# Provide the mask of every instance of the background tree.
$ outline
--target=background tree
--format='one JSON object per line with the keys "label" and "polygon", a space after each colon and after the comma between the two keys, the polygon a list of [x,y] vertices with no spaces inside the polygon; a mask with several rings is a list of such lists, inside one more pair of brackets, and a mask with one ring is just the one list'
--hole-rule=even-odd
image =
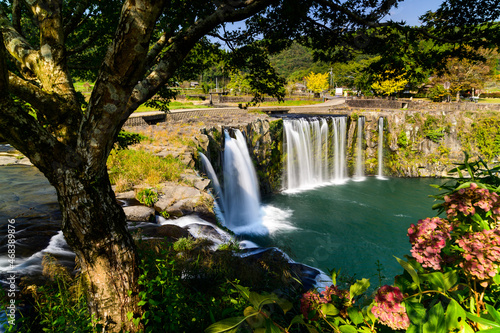
{"label": "background tree", "polygon": [[307,89],[310,90],[315,93],[315,95],[320,93],[328,89],[329,85],[328,78],[329,74],[327,73],[318,73],[316,74],[311,72],[311,73],[303,79],[308,82],[307,83]]}
{"label": "background tree", "polygon": [[483,89],[486,82],[494,78],[495,69],[498,64],[498,54],[496,50],[486,50],[482,48],[476,51],[479,59],[461,59],[457,57],[449,58],[444,69],[434,74],[436,75],[430,82],[434,84],[442,85],[446,82],[450,83],[449,93],[456,96],[456,100],[460,101],[460,92],[466,90],[478,90]]}
{"label": "background tree", "polygon": [[397,75],[394,70],[388,70],[382,75],[377,76],[376,81],[372,84],[372,88],[379,93],[386,95],[389,97],[392,95],[397,93],[403,90],[408,82],[408,80],[404,78],[406,76],[402,74]]}

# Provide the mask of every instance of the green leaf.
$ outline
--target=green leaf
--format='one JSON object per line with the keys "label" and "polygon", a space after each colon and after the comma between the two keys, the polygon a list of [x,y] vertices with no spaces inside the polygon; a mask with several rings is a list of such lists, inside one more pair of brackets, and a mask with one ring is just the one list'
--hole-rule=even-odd
{"label": "green leaf", "polygon": [[285,299],[279,298],[278,299],[276,302],[281,308],[285,314],[293,308],[293,304],[289,301]]}
{"label": "green leaf", "polygon": [[459,274],[457,270],[453,270],[451,271],[445,272],[443,276],[444,278],[445,290],[449,290],[456,286],[459,280]]}
{"label": "green leaf", "polygon": [[500,314],[492,305],[488,304],[486,304],[486,308],[488,312],[495,321],[496,323],[500,324]]}
{"label": "green leaf", "polygon": [[480,317],[479,317],[468,312],[467,311],[466,315],[468,319],[481,324],[483,325],[490,326],[494,328],[500,328],[500,323],[497,323],[493,321]]}
{"label": "green leaf", "polygon": [[479,332],[484,333],[500,333],[500,328],[492,328],[490,329],[482,330]]}
{"label": "green leaf", "polygon": [[133,315],[133,312],[128,312],[127,315],[127,319],[130,321],[133,317],[134,313]]}
{"label": "green leaf", "polygon": [[416,325],[420,325],[423,321],[425,318],[426,314],[426,310],[424,306],[420,303],[414,302],[405,301],[406,310],[409,317],[412,323]]}
{"label": "green leaf", "polygon": [[341,269],[335,270],[334,268],[331,272],[332,279],[332,283],[335,287],[336,286],[336,282],[337,276],[339,276]]}
{"label": "green leaf", "polygon": [[432,272],[434,273],[422,274],[420,276],[424,282],[425,281],[429,282],[431,289],[436,289],[443,292],[446,291],[445,283],[443,273],[439,272]]}
{"label": "green leaf", "polygon": [[396,257],[395,257],[399,264],[409,273],[413,280],[417,285],[420,290],[420,280],[417,271],[407,262],[403,260]]}
{"label": "green leaf", "polygon": [[414,325],[412,322],[409,327],[406,331],[406,333],[419,333],[423,332],[423,329],[421,325]]}
{"label": "green leaf", "polygon": [[423,332],[428,333],[445,332],[444,310],[440,302],[432,307],[429,311],[428,321],[423,325]]}
{"label": "green leaf", "polygon": [[302,315],[296,315],[292,320],[290,323],[289,329],[292,325],[297,324],[305,324],[304,320]]}
{"label": "green leaf", "polygon": [[326,316],[335,316],[339,314],[340,312],[333,304],[329,303],[325,304],[322,304],[320,308],[320,311]]}
{"label": "green leaf", "polygon": [[348,309],[347,307],[347,312],[352,322],[356,325],[358,325],[364,322],[364,320],[363,316],[361,312],[358,308],[354,307],[349,307]]}
{"label": "green leaf", "polygon": [[357,331],[355,327],[351,325],[343,325],[339,327],[339,330],[343,333],[357,333]]}
{"label": "green leaf", "polygon": [[268,319],[265,323],[265,332],[268,333],[281,333],[281,330],[276,326],[272,320]]}
{"label": "green leaf", "polygon": [[350,290],[350,295],[351,299],[362,294],[369,288],[370,284],[369,280],[365,278],[364,278],[360,280],[357,280],[355,284],[351,285]]}
{"label": "green leaf", "polygon": [[206,329],[205,328],[205,333],[215,333],[224,332],[237,327],[246,320],[247,317],[240,316],[240,317],[227,318],[211,325]]}
{"label": "green leaf", "polygon": [[455,300],[451,299],[450,303],[449,303],[446,311],[445,320],[445,325],[448,332],[454,329],[460,329],[465,322],[466,317],[466,313],[464,309]]}
{"label": "green leaf", "polygon": [[479,225],[480,229],[489,230],[490,230],[490,228],[487,222],[483,220],[479,214],[477,213],[476,213],[471,217],[474,222],[475,222]]}
{"label": "green leaf", "polygon": [[249,299],[250,295],[250,291],[248,287],[244,287],[239,285],[234,285],[238,292],[247,299]]}
{"label": "green leaf", "polygon": [[255,292],[250,292],[249,299],[250,302],[255,308],[260,309],[265,305],[279,302],[280,300],[275,294],[263,295],[259,294]]}

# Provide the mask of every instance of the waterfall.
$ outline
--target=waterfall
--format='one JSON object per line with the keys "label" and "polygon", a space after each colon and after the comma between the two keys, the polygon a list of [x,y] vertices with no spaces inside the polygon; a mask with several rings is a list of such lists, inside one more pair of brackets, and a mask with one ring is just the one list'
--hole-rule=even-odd
{"label": "waterfall", "polygon": [[211,184],[214,192],[213,194],[221,212],[223,213],[225,210],[223,193],[217,176],[214,170],[212,165],[208,159],[204,154],[200,152],[199,155],[201,159],[205,174],[208,176],[212,183]]}
{"label": "waterfall", "polygon": [[332,182],[341,182],[346,180],[347,171],[346,170],[346,117],[330,117],[320,119],[314,118],[284,119],[284,125],[285,163],[283,187],[287,190],[291,190],[306,189]]}
{"label": "waterfall", "polygon": [[333,128],[334,134],[333,142],[334,148],[334,172],[333,181],[336,183],[340,183],[344,182],[347,178],[346,151],[346,136],[347,126],[346,117],[342,117],[338,118],[334,118]]}
{"label": "waterfall", "polygon": [[358,128],[357,133],[356,161],[354,179],[356,181],[360,181],[364,180],[364,159],[363,142],[364,128],[365,118],[360,116],[359,115],[357,123]]}
{"label": "waterfall", "polygon": [[377,178],[381,179],[385,179],[383,175],[383,140],[384,122],[384,118],[380,116],[378,123],[378,130],[379,134],[378,141],[378,171]]}
{"label": "waterfall", "polygon": [[209,161],[205,156],[201,154],[203,163],[208,176],[212,181],[218,204],[222,203],[220,207],[224,221],[225,226],[237,234],[243,234],[247,233],[258,234],[262,234],[267,233],[267,230],[262,224],[259,190],[257,176],[250,157],[244,136],[239,130],[235,130],[235,138],[230,137],[229,133],[225,131],[225,139],[223,169],[223,176],[224,184],[222,189],[215,173]]}

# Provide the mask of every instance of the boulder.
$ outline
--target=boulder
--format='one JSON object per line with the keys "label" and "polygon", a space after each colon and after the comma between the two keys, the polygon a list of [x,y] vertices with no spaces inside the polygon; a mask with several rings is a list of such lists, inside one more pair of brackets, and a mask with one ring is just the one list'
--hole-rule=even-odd
{"label": "boulder", "polygon": [[155,220],[155,209],[151,208],[152,207],[140,206],[127,206],[123,208],[128,221],[141,222],[154,222]]}

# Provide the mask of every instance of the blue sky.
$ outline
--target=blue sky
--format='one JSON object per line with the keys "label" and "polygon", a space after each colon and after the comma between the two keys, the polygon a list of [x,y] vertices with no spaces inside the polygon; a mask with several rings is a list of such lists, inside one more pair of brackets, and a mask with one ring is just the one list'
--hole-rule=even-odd
{"label": "blue sky", "polygon": [[391,13],[389,18],[395,21],[399,21],[404,20],[408,25],[415,26],[420,24],[418,17],[424,14],[430,10],[436,10],[442,2],[438,0],[406,0],[399,4],[397,9],[392,8]]}

